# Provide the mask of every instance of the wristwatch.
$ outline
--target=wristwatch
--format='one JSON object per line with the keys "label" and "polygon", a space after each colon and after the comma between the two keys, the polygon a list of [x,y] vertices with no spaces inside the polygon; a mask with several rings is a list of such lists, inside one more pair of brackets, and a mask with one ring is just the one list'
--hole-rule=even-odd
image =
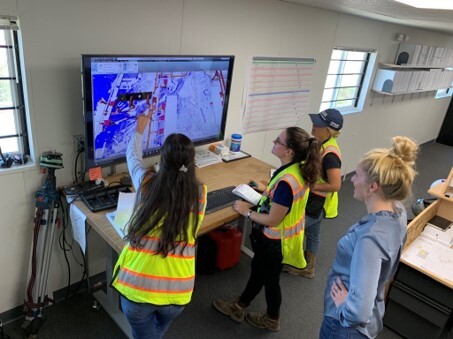
{"label": "wristwatch", "polygon": [[247,219],[250,220],[251,220],[251,215],[253,211],[251,210],[249,210],[247,214]]}

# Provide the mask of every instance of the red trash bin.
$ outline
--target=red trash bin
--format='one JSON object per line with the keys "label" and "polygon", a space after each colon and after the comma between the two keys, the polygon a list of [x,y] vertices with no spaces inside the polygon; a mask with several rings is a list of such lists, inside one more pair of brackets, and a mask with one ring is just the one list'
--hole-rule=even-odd
{"label": "red trash bin", "polygon": [[223,270],[234,267],[240,261],[241,247],[242,233],[235,228],[231,227],[225,227],[218,229],[214,230],[208,233],[209,237],[216,242],[217,246],[216,266],[219,270]]}

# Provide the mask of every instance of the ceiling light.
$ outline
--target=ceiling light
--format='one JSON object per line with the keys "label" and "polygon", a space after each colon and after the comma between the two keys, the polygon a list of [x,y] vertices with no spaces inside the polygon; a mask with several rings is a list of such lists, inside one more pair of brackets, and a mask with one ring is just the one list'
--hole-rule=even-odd
{"label": "ceiling light", "polygon": [[395,0],[395,1],[414,7],[424,9],[434,9],[449,10],[453,10],[453,2],[450,0],[432,0],[428,1],[424,0]]}

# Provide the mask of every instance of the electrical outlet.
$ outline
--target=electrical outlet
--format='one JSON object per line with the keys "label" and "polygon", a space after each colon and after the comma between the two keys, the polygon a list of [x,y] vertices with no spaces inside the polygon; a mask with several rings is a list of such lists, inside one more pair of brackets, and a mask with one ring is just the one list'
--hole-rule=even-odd
{"label": "electrical outlet", "polygon": [[82,135],[75,135],[73,138],[74,147],[74,151],[76,154],[84,150],[84,136]]}

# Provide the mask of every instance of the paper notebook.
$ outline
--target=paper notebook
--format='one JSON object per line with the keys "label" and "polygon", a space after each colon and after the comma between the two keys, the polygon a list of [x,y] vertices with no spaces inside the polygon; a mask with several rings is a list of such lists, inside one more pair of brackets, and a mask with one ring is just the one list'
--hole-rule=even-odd
{"label": "paper notebook", "polygon": [[246,184],[239,184],[232,192],[236,195],[253,204],[253,205],[257,205],[261,199],[262,195]]}

